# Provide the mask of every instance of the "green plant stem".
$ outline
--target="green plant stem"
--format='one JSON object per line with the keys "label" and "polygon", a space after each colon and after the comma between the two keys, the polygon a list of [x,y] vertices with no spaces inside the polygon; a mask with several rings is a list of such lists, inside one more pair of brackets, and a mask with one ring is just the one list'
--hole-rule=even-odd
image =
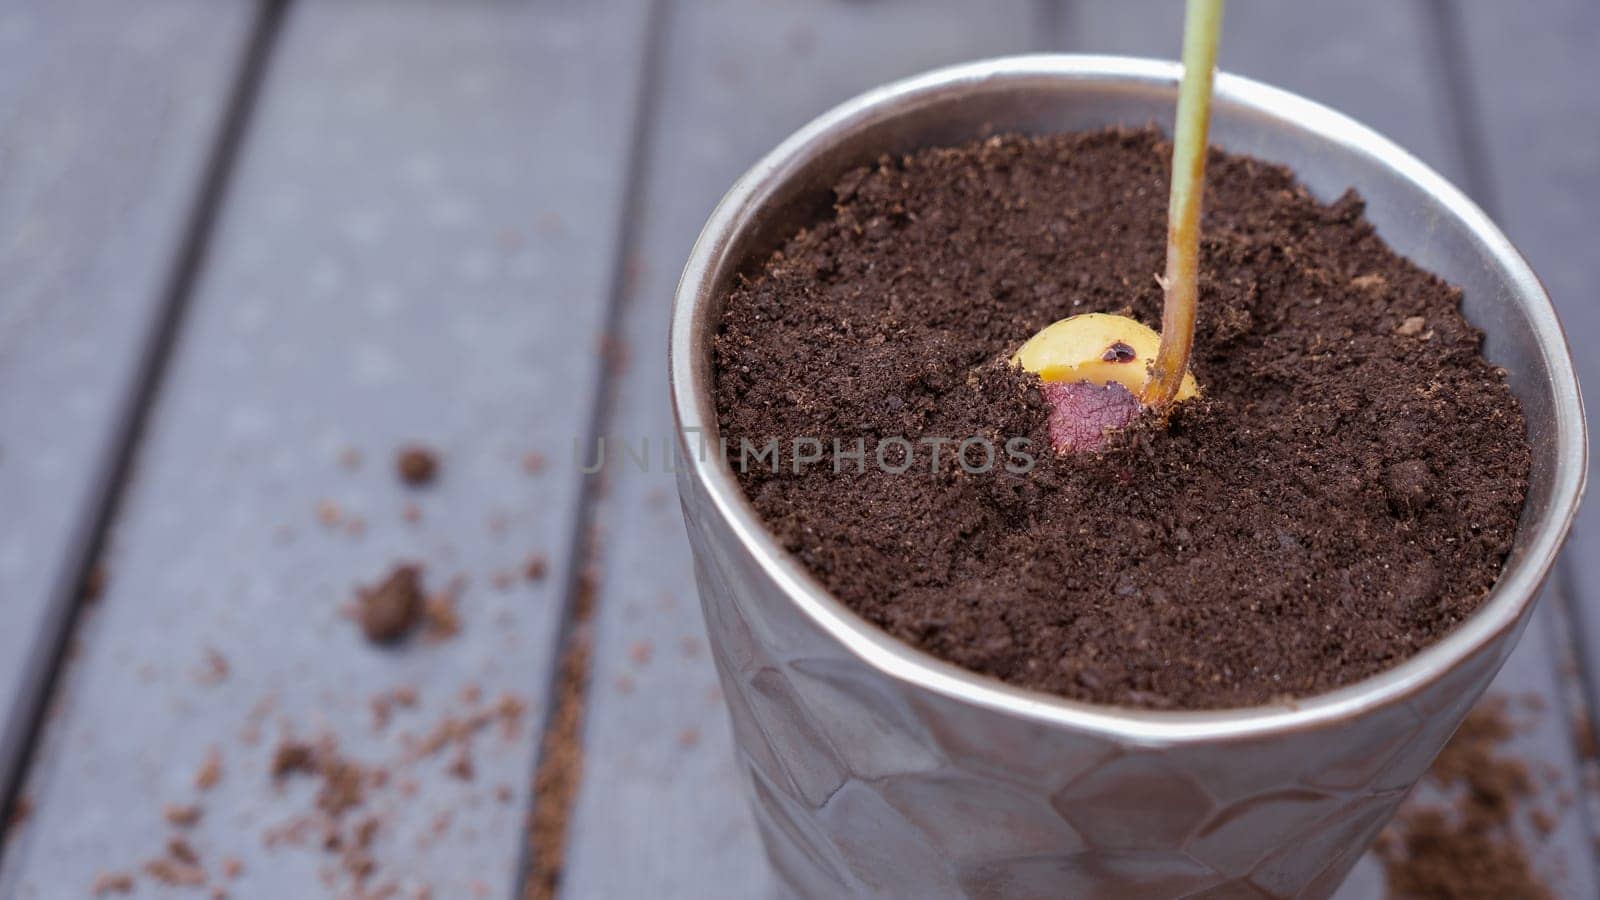
{"label": "green plant stem", "polygon": [[1173,402],[1187,371],[1192,348],[1198,300],[1199,234],[1211,97],[1224,0],[1186,0],[1183,55],[1184,69],[1177,106],[1169,206],[1168,240],[1160,346],[1141,400],[1158,410]]}

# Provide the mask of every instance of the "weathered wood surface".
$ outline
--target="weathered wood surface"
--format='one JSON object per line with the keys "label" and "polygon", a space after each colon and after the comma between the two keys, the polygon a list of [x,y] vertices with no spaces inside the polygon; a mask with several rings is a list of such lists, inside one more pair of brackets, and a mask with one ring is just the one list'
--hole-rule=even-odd
{"label": "weathered wood surface", "polygon": [[[351,879],[317,829],[269,848],[262,837],[314,811],[315,779],[292,775],[275,788],[267,766],[280,737],[334,735],[351,761],[391,767],[388,782],[343,818],[346,843],[366,813],[382,813],[368,887],[431,885],[435,897],[508,896],[518,879],[534,758],[575,527],[580,482],[563,465],[589,422],[620,216],[646,22],[643,0],[580,3],[298,3],[290,12],[201,278],[114,531],[109,585],[77,635],[82,654],[67,670],[25,787],[35,811],[12,835],[0,873],[0,895],[18,898],[84,896],[97,871],[136,870],[180,830],[162,822],[164,804],[200,803],[205,813],[187,837],[216,884],[241,897],[335,896]],[[356,584],[371,582],[406,557],[425,563],[430,588],[464,574],[459,636],[375,650],[339,612]],[[495,721],[471,738],[473,778],[454,777],[455,743],[433,754],[408,754],[406,741],[509,694],[529,706],[507,732]],[[444,465],[436,485],[407,492],[393,474],[394,448],[414,439],[438,448]],[[368,704],[376,693],[412,685],[421,698],[380,733]],[[209,793],[196,790],[196,772],[214,747],[224,774]],[[530,553],[547,554],[552,572],[536,585],[520,574]],[[224,857],[243,861],[238,880],[218,878]],[[523,471],[530,451],[551,461],[543,475]],[[141,875],[139,896],[167,895]],[[421,511],[415,524],[402,516],[408,501]]]}
{"label": "weathered wood surface", "polygon": [[[735,766],[726,714],[704,643],[704,629],[672,474],[661,469],[659,452],[648,474],[627,463],[615,465],[597,513],[604,576],[596,606],[594,672],[585,726],[585,775],[572,823],[564,895],[572,897],[754,898],[766,890],[767,866],[747,810],[744,779]],[[647,436],[655,449],[674,432],[664,380],[667,321],[677,275],[706,216],[734,179],[790,132],[833,105],[877,84],[951,62],[1037,48],[1034,5],[1023,2],[991,3],[979,17],[966,2],[807,3],[796,0],[733,2],[677,4],[670,21],[641,209],[636,281],[628,296],[620,335],[630,357],[605,433],[634,445]]]}
{"label": "weathered wood surface", "polygon": [[[1469,76],[1461,87],[1477,110],[1478,140],[1482,141],[1488,210],[1527,257],[1549,290],[1566,328],[1583,385],[1590,391],[1591,429],[1595,421],[1593,396],[1600,379],[1600,357],[1590,345],[1600,334],[1600,304],[1595,301],[1600,268],[1593,246],[1593,233],[1600,204],[1600,55],[1600,5],[1584,0],[1537,0],[1521,4],[1450,4],[1454,27],[1448,37],[1460,43]],[[1600,529],[1600,513],[1590,495],[1563,560],[1573,612],[1591,703],[1600,696]]]}
{"label": "weathered wood surface", "polygon": [[[297,3],[278,51],[114,529],[107,594],[83,619],[24,791],[35,810],[0,850],[0,897],[81,897],[98,871],[136,870],[180,830],[162,823],[163,805],[199,801],[205,814],[188,835],[213,877],[229,855],[244,863],[232,896],[324,896],[350,879],[315,836],[268,849],[261,837],[314,809],[310,779],[272,780],[267,762],[279,737],[335,735],[349,759],[393,766],[390,785],[371,789],[361,812],[382,811],[372,885],[433,886],[435,897],[508,896],[518,877],[538,726],[580,535],[594,526],[599,578],[582,784],[572,813],[563,896],[751,897],[772,887],[749,817],[709,659],[672,483],[658,453],[672,426],[663,381],[667,308],[682,259],[717,197],[747,165],[810,117],[863,88],[947,62],[1039,48],[1176,56],[1178,14],[1110,0],[969,3],[664,0],[667,16],[649,19],[646,0],[578,4]],[[184,0],[121,6],[30,2],[0,12],[0,442],[0,505],[25,511],[0,525],[0,710],[48,655],[23,662],[83,569],[84,527],[144,339],[153,326],[255,7]],[[1600,327],[1586,293],[1585,213],[1600,200],[1600,116],[1590,92],[1600,11],[1582,0],[1538,0],[1534,7],[1364,0],[1334,5],[1232,0],[1221,65],[1327,102],[1389,134],[1488,204],[1550,285],[1589,376],[1581,339]],[[1588,706],[1571,667],[1574,629],[1589,660],[1600,648],[1589,559],[1554,590],[1492,691],[1544,699],[1514,748],[1548,778],[1556,829],[1536,842],[1535,865],[1569,897],[1597,896],[1590,806],[1574,741]],[[374,651],[339,611],[353,590],[405,557],[426,563],[431,588],[466,574],[458,637]],[[449,775],[456,746],[410,761],[405,740],[509,693],[531,706],[506,736],[496,724],[472,737],[473,779]],[[608,382],[603,433],[656,452],[650,473],[612,459],[605,490],[587,511],[571,454]],[[391,453],[409,439],[433,444],[445,458],[440,482],[415,492],[396,484]],[[421,701],[375,730],[370,698],[413,685]],[[1368,859],[1339,895],[1344,900],[1381,896],[1381,875]],[[495,586],[537,552],[551,562],[544,581]],[[198,793],[193,776],[213,747],[224,763],[219,784]],[[650,103],[642,158],[632,161],[636,103]],[[596,351],[607,328],[625,363],[607,374]],[[619,319],[607,320],[616,279],[624,286]],[[660,71],[647,73],[649,41],[661,41]],[[542,475],[523,471],[528,452],[546,458]],[[139,896],[166,896],[142,877]]]}
{"label": "weathered wood surface", "polygon": [[0,7],[0,424],[0,698],[0,786],[8,783],[29,732],[86,560],[86,552],[136,390],[136,379],[163,314],[170,277],[255,17],[252,4],[162,0],[135,5],[78,0],[25,0]]}
{"label": "weathered wood surface", "polygon": [[[1447,116],[1440,78],[1425,33],[1429,11],[1423,0],[1351,0],[1347,2],[1286,5],[1270,0],[1228,0],[1218,60],[1219,68],[1279,86],[1348,113],[1403,145],[1453,180],[1460,181],[1465,170]],[[1104,0],[1086,0],[1064,4],[1057,50],[1177,58],[1181,42],[1182,17],[1176,9],[1156,14],[1148,6]]]}

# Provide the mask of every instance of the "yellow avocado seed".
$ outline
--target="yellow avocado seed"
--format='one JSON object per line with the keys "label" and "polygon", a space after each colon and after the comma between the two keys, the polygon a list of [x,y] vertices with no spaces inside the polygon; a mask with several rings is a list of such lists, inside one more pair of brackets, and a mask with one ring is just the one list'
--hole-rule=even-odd
{"label": "yellow avocado seed", "polygon": [[[1097,384],[1119,383],[1136,397],[1142,397],[1160,344],[1160,335],[1152,329],[1128,317],[1092,312],[1063,319],[1048,326],[1029,339],[1012,357],[1011,362],[1047,382],[1088,382]],[[1198,386],[1192,375],[1186,372],[1174,400],[1183,401],[1198,395]]]}

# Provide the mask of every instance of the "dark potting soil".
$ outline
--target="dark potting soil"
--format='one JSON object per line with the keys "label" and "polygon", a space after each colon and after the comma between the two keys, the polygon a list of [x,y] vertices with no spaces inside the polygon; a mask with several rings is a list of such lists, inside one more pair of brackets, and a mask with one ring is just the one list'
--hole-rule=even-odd
{"label": "dark potting soil", "polygon": [[367,639],[374,644],[392,644],[406,637],[425,616],[425,598],[421,586],[422,569],[417,565],[403,564],[395,566],[383,580],[373,587],[359,590],[357,597],[356,617]]}
{"label": "dark potting soil", "polygon": [[[1197,345],[1191,368],[1203,391],[1163,423],[1146,416],[1095,454],[1054,455],[1038,380],[1004,362],[1021,343],[1051,321],[1088,311],[1130,314],[1153,327],[1159,322],[1170,146],[1155,129],[1117,130],[1039,138],[1008,136],[881,161],[839,180],[833,214],[793,237],[731,292],[714,350],[719,424],[743,487],[775,535],[840,599],[898,638],[979,673],[1085,701],[1145,707],[1223,708],[1327,691],[1390,667],[1446,634],[1478,606],[1499,575],[1524,497],[1530,458],[1523,417],[1500,372],[1480,357],[1481,335],[1459,313],[1460,292],[1394,253],[1378,238],[1355,193],[1321,204],[1283,167],[1213,151],[1208,166]],[[741,438],[759,451],[778,439],[778,464],[740,453]],[[1004,449],[1015,436],[1032,440],[1025,457]],[[865,462],[848,457],[862,439]]]}

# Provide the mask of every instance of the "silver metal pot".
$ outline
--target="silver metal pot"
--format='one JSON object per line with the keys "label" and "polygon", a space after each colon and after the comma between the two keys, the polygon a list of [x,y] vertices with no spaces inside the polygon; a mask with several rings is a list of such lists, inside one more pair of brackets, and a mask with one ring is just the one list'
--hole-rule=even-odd
{"label": "silver metal pot", "polygon": [[826,208],[837,176],[878,156],[1005,131],[1050,132],[1169,120],[1181,69],[1172,63],[1114,57],[1049,55],[1006,58],[943,69],[869,92],[834,109],[797,132],[741,178],[713,213],[691,255],[678,290],[670,337],[671,388],[685,461],[677,476],[709,633],[765,845],[782,882],[804,897],[1325,897],[1334,890],[1484,690],[1517,641],[1573,517],[1585,482],[1586,438],[1580,393],[1560,324],[1538,279],[1498,229],[1460,191],[1390,141],[1337,112],[1277,89],[1227,74],[1217,78],[1212,141],[1226,149],[1290,165],[1313,192],[1328,199],[1353,186],[1367,199],[1367,213],[1391,247],[1463,289],[1467,317],[1487,332],[1487,356],[1506,368],[1529,422],[1534,454],[1531,491],[1505,572],[1484,606],[1452,634],[1394,669],[1331,693],[1288,704],[1212,712],[1163,712],[1095,706],[1021,690],[952,666],[890,638],[832,597],[769,536],[717,452],[701,452],[717,436],[709,352],[731,280]]}

